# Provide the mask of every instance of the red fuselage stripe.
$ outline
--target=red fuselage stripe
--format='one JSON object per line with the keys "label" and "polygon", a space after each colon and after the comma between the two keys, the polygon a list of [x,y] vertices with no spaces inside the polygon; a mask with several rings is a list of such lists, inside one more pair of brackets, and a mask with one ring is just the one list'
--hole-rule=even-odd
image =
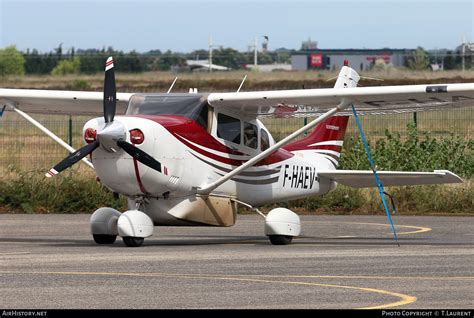
{"label": "red fuselage stripe", "polygon": [[140,175],[139,171],[138,164],[137,160],[133,158],[134,169],[137,182],[139,186],[140,190],[143,194],[145,194],[147,193],[146,190],[143,185]]}
{"label": "red fuselage stripe", "polygon": [[[197,144],[204,148],[208,148],[225,154],[232,155],[245,156],[244,153],[234,150],[222,144],[218,141],[197,123],[190,119],[182,116],[172,115],[133,115],[131,116],[150,120],[157,123],[169,131],[175,138],[188,147],[210,159],[218,161],[222,163],[235,166],[239,166],[246,162],[248,159],[243,160],[227,158],[211,153],[192,144],[190,142]],[[279,149],[268,157],[257,163],[255,166],[258,166],[274,164],[289,159],[295,155],[283,149]]]}
{"label": "red fuselage stripe", "polygon": [[196,147],[188,142],[178,135],[177,134],[173,134],[174,136],[184,144],[190,148],[203,155],[209,158],[213,159],[222,163],[228,164],[236,166],[240,166],[242,164],[246,162],[246,160],[238,160],[222,157],[206,151],[197,147]]}

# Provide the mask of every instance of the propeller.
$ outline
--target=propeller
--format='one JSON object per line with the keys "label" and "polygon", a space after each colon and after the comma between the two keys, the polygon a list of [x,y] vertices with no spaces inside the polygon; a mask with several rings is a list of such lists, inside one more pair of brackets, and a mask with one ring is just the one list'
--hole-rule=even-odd
{"label": "propeller", "polygon": [[156,160],[151,156],[150,155],[129,143],[123,140],[118,140],[120,141],[117,141],[118,146],[120,147],[132,157],[143,164],[159,172],[162,172],[161,167],[161,163]]}
{"label": "propeller", "polygon": [[99,142],[97,140],[92,143],[85,146],[72,153],[55,166],[48,171],[45,175],[47,177],[52,177],[64,170],[68,168],[76,163],[93,151],[99,146]]}
{"label": "propeller", "polygon": [[116,90],[114,70],[113,58],[109,57],[106,62],[105,67],[104,93],[103,106],[105,123],[113,122],[116,110]]}
{"label": "propeller", "polygon": [[133,144],[124,140],[126,136],[126,131],[124,125],[119,122],[114,122],[116,110],[116,90],[113,58],[109,57],[105,64],[104,94],[103,105],[103,110],[105,123],[105,127],[97,133],[97,140],[83,147],[72,153],[51,169],[46,173],[46,177],[52,177],[64,170],[70,167],[92,152],[100,146],[104,149],[110,152],[116,152],[115,145],[122,149],[134,159],[151,168],[161,173],[161,163],[156,160],[150,155],[134,146]]}

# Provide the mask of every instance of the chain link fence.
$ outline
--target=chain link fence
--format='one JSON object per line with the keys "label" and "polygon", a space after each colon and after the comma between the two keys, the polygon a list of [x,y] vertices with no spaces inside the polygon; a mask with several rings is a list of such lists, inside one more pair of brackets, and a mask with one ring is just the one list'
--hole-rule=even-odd
{"label": "chain link fence", "polygon": [[[64,158],[68,152],[14,112],[6,112],[0,120],[0,171],[13,166],[20,169],[49,168]],[[361,120],[364,131],[370,140],[375,140],[384,136],[386,129],[393,133],[399,132],[402,138],[406,135],[408,123],[415,121],[420,132],[431,132],[432,136],[441,137],[452,134],[460,136],[464,139],[472,139],[474,135],[474,107],[449,111],[424,112],[415,114],[411,113],[404,114],[377,116],[362,116]],[[82,127],[91,118],[86,116],[37,115],[33,114],[33,117],[76,149],[83,146]],[[284,119],[266,119],[262,120],[271,132],[276,141],[281,139],[305,124],[305,118],[288,118]],[[357,127],[351,118],[348,129],[348,136],[357,134]]]}

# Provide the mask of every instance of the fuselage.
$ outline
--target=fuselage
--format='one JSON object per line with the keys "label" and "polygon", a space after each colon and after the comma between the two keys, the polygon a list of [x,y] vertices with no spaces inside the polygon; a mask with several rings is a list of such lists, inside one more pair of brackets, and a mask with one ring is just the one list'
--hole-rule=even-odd
{"label": "fuselage", "polygon": [[[197,209],[192,206],[193,202],[202,200],[196,194],[196,189],[211,183],[245,162],[274,143],[270,133],[259,120],[241,118],[231,113],[212,109],[209,105],[198,103],[201,109],[195,110],[195,115],[188,115],[190,111],[174,114],[145,111],[136,111],[140,107],[133,106],[133,97],[126,116],[116,116],[115,120],[123,125],[126,131],[126,140],[150,155],[161,163],[161,172],[152,169],[134,159],[119,148],[114,152],[101,146],[93,152],[92,159],[97,175],[103,184],[113,191],[128,197],[130,206],[139,199],[148,207],[143,207],[157,224],[178,224],[182,221],[190,221],[188,217],[179,214],[183,211]],[[268,203],[324,194],[336,187],[330,180],[318,177],[318,170],[326,170],[335,169],[334,160],[325,155],[311,150],[297,149],[289,150],[281,148],[257,164],[219,186],[211,195],[214,199],[225,198],[223,202],[210,204],[210,209],[225,205],[229,197],[254,206],[258,206]],[[104,118],[95,118],[86,123],[84,131],[88,129],[99,130],[105,126]],[[200,222],[200,216],[193,216],[191,222],[215,225],[233,225],[232,221],[219,220],[224,216],[219,216],[212,222]],[[137,144],[135,134],[138,129],[141,134],[141,140]],[[235,214],[235,207],[225,207],[230,211]],[[183,207],[185,201],[191,206]],[[168,95],[161,98],[172,98]],[[173,217],[169,217],[170,210]]]}

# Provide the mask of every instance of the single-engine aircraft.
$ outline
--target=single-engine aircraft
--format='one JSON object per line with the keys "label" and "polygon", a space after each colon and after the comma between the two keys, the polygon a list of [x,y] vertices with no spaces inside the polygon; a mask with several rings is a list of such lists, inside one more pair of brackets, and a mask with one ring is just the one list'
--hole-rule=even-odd
{"label": "single-engine aircraft", "polygon": [[[81,160],[94,169],[101,183],[110,190],[127,198],[129,211],[121,212],[109,207],[100,208],[91,215],[90,224],[93,238],[97,244],[112,244],[120,235],[127,247],[141,246],[146,238],[153,234],[154,226],[232,226],[236,221],[237,205],[242,205],[252,209],[264,218],[264,231],[273,245],[289,244],[293,238],[301,234],[300,216],[285,208],[275,208],[265,215],[257,208],[265,204],[325,194],[335,189],[338,184],[359,188],[377,186],[372,171],[337,170],[349,117],[353,114],[349,108],[356,106],[359,114],[372,115],[427,111],[455,107],[472,106],[474,98],[474,83],[367,87],[357,87],[360,77],[356,71],[347,65],[342,66],[333,88],[315,89],[216,93],[202,94],[191,88],[190,93],[116,93],[113,58],[109,57],[105,65],[104,93],[92,92],[16,89],[0,89],[0,107],[18,113],[72,153],[45,174],[51,178]],[[85,146],[76,151],[25,112],[56,114],[97,114],[102,116],[88,121],[83,128]],[[439,184],[462,182],[461,178],[448,170],[428,172],[377,171],[379,180],[386,186]],[[316,117],[313,121],[276,143],[259,117],[304,117]],[[312,132],[295,141],[297,137],[313,128]]]}

